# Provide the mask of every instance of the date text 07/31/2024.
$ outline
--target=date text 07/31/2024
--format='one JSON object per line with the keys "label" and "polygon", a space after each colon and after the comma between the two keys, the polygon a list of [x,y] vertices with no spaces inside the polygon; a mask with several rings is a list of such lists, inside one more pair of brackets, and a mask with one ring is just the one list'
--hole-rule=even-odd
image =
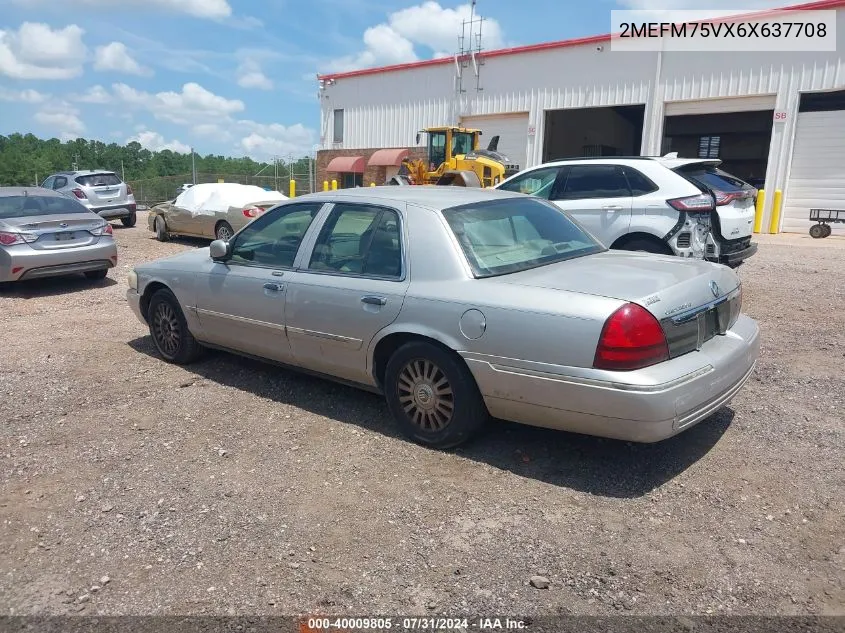
{"label": "date text 07/31/2024", "polygon": [[316,633],[364,631],[458,631],[481,630],[519,630],[528,628],[527,623],[520,619],[495,617],[471,619],[467,618],[417,617],[394,618],[388,617],[358,618],[352,617],[310,617],[301,622],[300,633]]}

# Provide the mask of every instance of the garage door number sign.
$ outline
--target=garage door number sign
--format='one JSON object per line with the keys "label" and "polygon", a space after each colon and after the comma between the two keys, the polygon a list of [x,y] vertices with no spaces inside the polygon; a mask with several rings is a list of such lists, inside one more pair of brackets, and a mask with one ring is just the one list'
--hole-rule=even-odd
{"label": "garage door number sign", "polygon": [[775,123],[783,123],[787,121],[788,117],[788,112],[785,110],[775,110],[774,112],[773,119]]}

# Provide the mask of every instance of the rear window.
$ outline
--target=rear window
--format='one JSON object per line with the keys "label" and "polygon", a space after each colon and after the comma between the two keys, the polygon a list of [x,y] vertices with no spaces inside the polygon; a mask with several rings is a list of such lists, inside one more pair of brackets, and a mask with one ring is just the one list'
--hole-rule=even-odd
{"label": "rear window", "polygon": [[719,191],[726,192],[738,192],[750,186],[747,183],[732,175],[716,167],[696,165],[677,167],[675,171],[692,180],[697,184]]}
{"label": "rear window", "polygon": [[59,215],[79,213],[89,213],[88,209],[76,200],[62,196],[46,196],[30,195],[28,196],[8,196],[0,197],[0,219],[7,219],[43,215]]}
{"label": "rear window", "polygon": [[77,183],[83,186],[95,187],[98,186],[111,186],[118,185],[122,183],[121,179],[113,173],[103,173],[101,174],[96,174],[79,176],[75,179]]}
{"label": "rear window", "polygon": [[557,207],[534,197],[522,197],[489,202],[483,202],[444,209],[443,214],[460,245],[476,277],[486,277],[522,271],[531,268],[604,251],[605,247],[597,241]]}

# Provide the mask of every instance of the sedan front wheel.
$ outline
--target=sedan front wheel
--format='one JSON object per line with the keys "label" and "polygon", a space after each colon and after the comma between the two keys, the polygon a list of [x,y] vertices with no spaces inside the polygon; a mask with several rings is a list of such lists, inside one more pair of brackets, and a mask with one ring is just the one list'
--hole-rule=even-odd
{"label": "sedan front wheel", "polygon": [[385,393],[388,406],[402,433],[411,439],[428,446],[443,449],[454,447],[467,441],[477,434],[488,419],[489,415],[473,376],[463,362],[452,353],[424,341],[415,341],[404,345],[395,352],[388,362],[385,377]]}
{"label": "sedan front wheel", "polygon": [[156,292],[150,300],[147,319],[152,339],[157,350],[164,359],[169,362],[182,365],[191,363],[201,355],[203,349],[190,332],[185,318],[177,299],[170,290],[162,289]]}

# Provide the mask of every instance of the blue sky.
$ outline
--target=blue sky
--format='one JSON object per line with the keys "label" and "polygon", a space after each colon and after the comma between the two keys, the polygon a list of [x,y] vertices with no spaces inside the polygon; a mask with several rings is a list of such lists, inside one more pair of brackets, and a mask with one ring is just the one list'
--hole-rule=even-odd
{"label": "blue sky", "polygon": [[[43,138],[90,138],[121,143],[136,139],[147,148],[185,151],[192,145],[200,154],[248,155],[260,160],[309,153],[318,139],[319,107],[315,74],[422,59],[455,51],[460,20],[469,10],[468,2],[417,0],[109,0],[0,0],[0,134],[31,132]],[[487,18],[485,47],[493,48],[607,33],[611,9],[759,8],[792,4],[773,0],[724,1],[720,0],[593,0],[589,2],[570,0],[477,0],[477,11]]]}

